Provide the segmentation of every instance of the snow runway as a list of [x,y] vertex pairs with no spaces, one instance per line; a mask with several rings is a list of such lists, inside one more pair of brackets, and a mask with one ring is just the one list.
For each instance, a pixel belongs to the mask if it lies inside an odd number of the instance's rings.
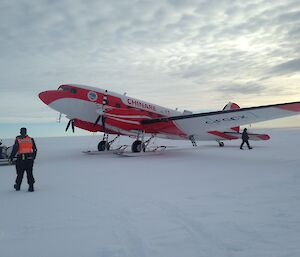
[[[191,149],[189,142],[167,141],[158,141],[171,145],[177,145],[184,149],[168,152],[158,155],[129,158],[106,155],[86,155],[82,153],[92,141],[92,137],[36,138],[38,154],[34,170],[36,179],[36,192],[32,193],[27,192],[26,179],[23,183],[21,192],[15,192],[12,187],[15,179],[14,167],[0,167],[0,256],[9,257],[28,255],[35,257],[61,256],[68,257],[96,256],[105,257],[134,256],[138,257],[149,256],[175,257],[258,256],[300,256],[300,159],[297,147],[300,142],[300,129],[270,130],[271,140],[267,142],[253,142],[254,150],[239,150],[239,141],[225,143],[225,148],[219,148],[215,142],[200,142],[198,149]],[[13,140],[6,140],[6,144],[11,144]],[[122,138],[124,143],[130,139]]]

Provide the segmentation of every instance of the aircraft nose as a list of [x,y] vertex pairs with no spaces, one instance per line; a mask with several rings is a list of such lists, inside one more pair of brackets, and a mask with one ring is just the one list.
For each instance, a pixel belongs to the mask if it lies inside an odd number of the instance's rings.
[[38,94],[40,95],[38,95],[41,100],[47,105],[51,104],[51,103],[59,98],[60,98],[58,91],[54,90],[49,90],[51,91],[44,91],[40,93]]

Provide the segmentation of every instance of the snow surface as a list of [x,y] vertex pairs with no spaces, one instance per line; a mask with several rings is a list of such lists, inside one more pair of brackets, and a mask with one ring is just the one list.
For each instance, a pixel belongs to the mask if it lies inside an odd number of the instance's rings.
[[[36,189],[34,193],[27,192],[26,178],[19,193],[13,190],[15,171],[13,166],[0,167],[0,257],[28,256],[33,257],[51,257],[55,256],[72,257],[145,257],[233,257],[289,257],[300,256],[300,159],[299,155],[300,129],[277,129],[268,131],[272,140],[264,142],[252,142],[254,149],[241,151],[239,147],[240,141],[225,142],[225,147],[221,148],[214,142],[200,142],[198,148],[193,149],[189,142],[159,140],[158,143],[177,146],[182,149],[172,149],[159,155],[136,157],[123,157],[112,155],[87,155],[80,152],[96,146],[99,137],[82,137],[36,138],[38,154],[34,170],[36,181]],[[132,139],[122,138],[120,142],[132,142]],[[6,145],[13,144],[12,140],[5,140]]]

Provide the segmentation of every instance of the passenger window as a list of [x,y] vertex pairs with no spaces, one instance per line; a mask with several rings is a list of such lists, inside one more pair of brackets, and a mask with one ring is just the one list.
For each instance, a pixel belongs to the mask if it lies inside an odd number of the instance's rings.
[[75,88],[71,88],[70,91],[71,93],[76,94],[77,93],[77,89]]

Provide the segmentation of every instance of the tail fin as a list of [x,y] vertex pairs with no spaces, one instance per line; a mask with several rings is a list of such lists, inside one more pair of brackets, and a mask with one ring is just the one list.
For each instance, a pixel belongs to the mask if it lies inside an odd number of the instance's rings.
[[235,103],[230,102],[224,106],[223,111],[230,110],[240,109],[240,106],[239,105]]
[[[240,106],[239,105],[235,103],[229,102],[228,104],[224,106],[223,111],[232,110],[240,109]],[[240,129],[239,125],[238,127],[229,128],[232,130],[239,133]]]

